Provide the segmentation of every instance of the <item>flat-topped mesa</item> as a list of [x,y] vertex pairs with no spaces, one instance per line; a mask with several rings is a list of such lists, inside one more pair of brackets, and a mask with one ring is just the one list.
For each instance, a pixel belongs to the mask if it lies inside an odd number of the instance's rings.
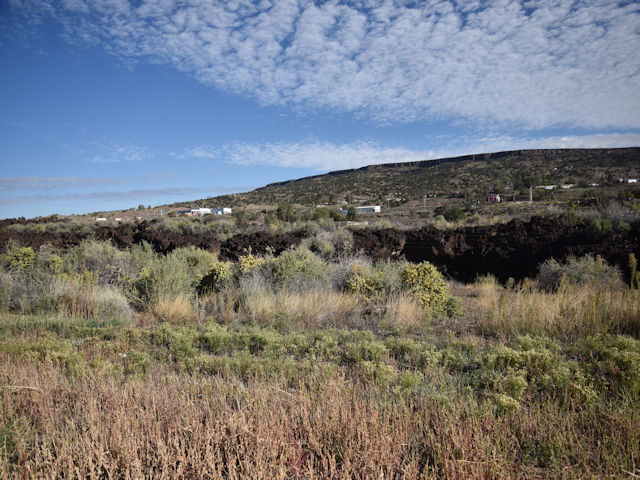
[[357,168],[332,171],[327,173],[267,184],[267,185],[256,190],[261,190],[266,188],[285,185],[327,176],[336,176],[361,171],[367,171],[400,168],[426,168],[449,163],[457,163],[469,161],[481,161],[485,162],[505,159],[505,158],[541,160],[551,160],[560,155],[579,153],[583,155],[597,155],[604,160],[614,160],[616,155],[625,154],[637,155],[640,161],[640,147],[626,147],[624,148],[578,148],[556,149],[532,149],[505,151],[490,153],[474,154],[436,159],[379,164],[375,164]]

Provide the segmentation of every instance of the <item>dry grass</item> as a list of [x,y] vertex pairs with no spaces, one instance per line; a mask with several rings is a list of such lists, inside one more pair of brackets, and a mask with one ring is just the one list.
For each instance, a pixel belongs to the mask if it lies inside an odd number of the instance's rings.
[[603,333],[623,333],[637,336],[640,332],[640,291],[625,289],[603,289],[595,287],[578,286],[564,283],[558,291],[554,293],[539,291],[530,283],[525,282],[520,288],[507,289],[486,284],[476,285],[475,290],[482,313],[478,318],[478,326],[481,333],[502,336],[509,336],[515,334],[544,334],[562,338],[566,338]]
[[329,290],[314,290],[302,293],[280,290],[275,293],[265,290],[258,290],[244,297],[238,312],[241,320],[248,321],[263,326],[287,324],[305,328],[312,328],[336,326],[347,327],[355,327],[361,323],[363,314],[363,302],[357,296]]
[[156,319],[161,322],[167,322],[173,324],[185,325],[196,321],[198,317],[195,311],[191,299],[185,295],[177,294],[174,296],[164,296],[157,300],[151,307],[151,312]]
[[3,386],[14,386],[0,390],[4,452],[0,459],[1,478],[252,478],[271,479],[302,478],[602,478],[622,475],[624,469],[633,469],[628,460],[640,455],[640,420],[632,404],[623,402],[605,415],[602,411],[559,407],[547,402],[514,416],[497,417],[457,397],[442,405],[428,398],[412,398],[398,401],[385,393],[335,377],[321,381],[311,378],[296,386],[280,382],[244,382],[216,377],[194,378],[156,368],[140,381],[123,382],[109,377],[69,379],[53,366],[17,365],[0,356],[0,380]]
[[383,307],[384,313],[380,323],[388,327],[397,328],[408,333],[418,333],[423,331],[429,322],[430,318],[429,314],[412,295],[402,293],[388,298]]

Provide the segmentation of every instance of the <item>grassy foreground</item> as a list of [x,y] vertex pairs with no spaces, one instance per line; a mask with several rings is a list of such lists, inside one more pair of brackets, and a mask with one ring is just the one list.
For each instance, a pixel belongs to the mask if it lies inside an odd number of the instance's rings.
[[[489,276],[469,285],[444,284],[430,269],[403,264],[371,264],[362,259],[330,260],[299,249],[277,259],[246,256],[234,266],[209,258],[193,292],[160,288],[163,262],[180,259],[148,259],[113,291],[102,284],[100,267],[91,274],[60,266],[52,277],[63,283],[47,291],[49,307],[32,308],[28,295],[0,315],[0,478],[601,478],[632,478],[640,474],[640,292],[617,281],[579,283],[562,274],[558,282],[546,279],[502,286]],[[28,260],[5,268],[14,293],[39,261],[21,251]],[[599,260],[594,262],[598,280],[605,269]],[[175,283],[177,270],[167,276]]]

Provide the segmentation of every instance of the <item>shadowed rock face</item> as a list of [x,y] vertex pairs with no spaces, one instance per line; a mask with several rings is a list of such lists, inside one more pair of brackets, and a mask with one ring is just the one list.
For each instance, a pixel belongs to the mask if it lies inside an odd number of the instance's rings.
[[[491,273],[503,281],[510,277],[517,279],[536,275],[538,265],[548,258],[562,259],[570,255],[599,254],[609,262],[617,265],[627,274],[628,255],[632,252],[640,259],[640,226],[636,225],[628,232],[612,232],[603,236],[595,235],[586,223],[567,226],[553,219],[534,218],[529,222],[515,220],[505,224],[480,227],[470,227],[444,231],[426,227],[416,231],[401,231],[392,229],[374,230],[357,230],[353,231],[355,251],[378,259],[397,259],[402,257],[415,262],[426,260],[434,263],[447,277],[462,281],[472,281],[480,274]],[[271,235],[263,232],[235,235],[222,243],[213,232],[200,235],[154,231],[147,223],[127,224],[116,227],[98,227],[90,233],[98,239],[111,240],[117,247],[124,248],[147,240],[159,253],[166,253],[176,248],[191,245],[218,253],[222,259],[234,260],[250,251],[256,254],[270,252],[277,254],[286,249],[298,245],[303,238],[303,234],[289,235]],[[86,237],[88,233],[64,232],[54,234],[47,232],[16,232],[0,227],[0,251],[4,251],[7,240],[13,237],[23,245],[37,248],[46,243],[65,249],[77,244]]]
[[618,265],[626,275],[629,253],[640,254],[640,240],[637,226],[629,232],[608,234],[603,236],[594,235],[587,224],[566,226],[553,219],[533,218],[529,223],[515,220],[508,223],[492,226],[464,228],[446,231],[429,228],[406,232],[387,230],[372,232],[354,232],[357,248],[378,258],[393,257],[392,252],[399,251],[408,260],[416,262],[426,260],[432,262],[448,277],[467,282],[482,274],[491,273],[503,281],[511,277],[518,279],[535,276],[540,263],[551,257],[562,259],[570,255],[580,256],[589,253],[601,256],[611,263]]

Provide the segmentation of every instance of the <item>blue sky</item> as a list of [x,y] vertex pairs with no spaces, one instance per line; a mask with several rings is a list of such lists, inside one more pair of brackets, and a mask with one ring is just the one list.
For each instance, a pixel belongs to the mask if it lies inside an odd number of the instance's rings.
[[0,218],[93,212],[189,200],[249,190],[271,182],[371,164],[526,148],[640,146],[640,6],[639,2],[542,0],[510,1],[276,1],[70,0],[9,0],[0,3]]

